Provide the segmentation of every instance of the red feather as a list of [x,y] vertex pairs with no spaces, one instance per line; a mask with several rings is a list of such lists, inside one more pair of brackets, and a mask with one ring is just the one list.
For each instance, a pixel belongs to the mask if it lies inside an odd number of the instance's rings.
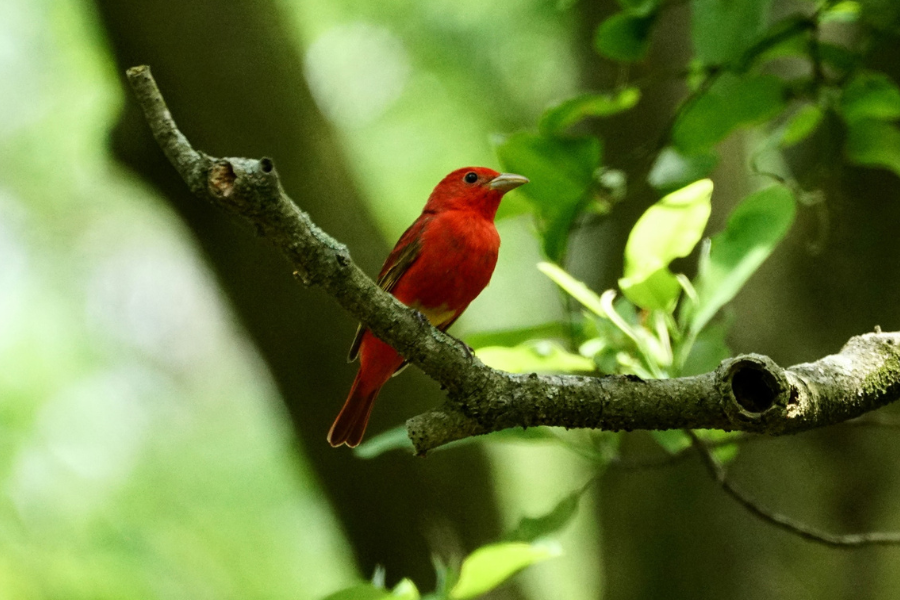
[[[470,167],[453,171],[436,186],[419,217],[402,236],[388,257],[379,275],[378,284],[403,303],[421,311],[435,327],[443,330],[449,327],[488,284],[496,264],[500,242],[494,223],[494,218],[503,193],[528,181],[524,177],[499,173],[487,168]],[[361,326],[350,352],[351,361],[359,354],[360,368],[345,404],[329,432],[328,440],[334,447],[343,444],[354,447],[362,440],[373,404],[381,388],[405,361],[398,353]]]

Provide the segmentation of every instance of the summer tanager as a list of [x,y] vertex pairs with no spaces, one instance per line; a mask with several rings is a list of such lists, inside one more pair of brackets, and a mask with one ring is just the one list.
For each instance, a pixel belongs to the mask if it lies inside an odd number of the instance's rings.
[[[418,310],[438,329],[446,331],[488,284],[496,264],[500,241],[493,221],[502,197],[508,191],[528,182],[528,178],[480,167],[467,167],[451,172],[435,187],[419,217],[403,234],[385,262],[378,279],[379,286],[392,294],[401,302]],[[391,347],[360,326],[350,349],[349,360],[360,359],[360,367],[345,403],[328,434],[328,441],[333,446],[344,444],[355,448],[362,440],[374,402],[383,384],[404,365],[404,359]]]

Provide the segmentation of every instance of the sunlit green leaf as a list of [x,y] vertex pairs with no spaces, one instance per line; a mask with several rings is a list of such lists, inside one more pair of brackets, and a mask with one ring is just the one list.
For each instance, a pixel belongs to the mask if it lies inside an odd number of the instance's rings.
[[595,314],[602,317],[606,316],[600,297],[584,283],[576,279],[556,264],[544,262],[537,264],[537,268],[570,295]]
[[673,304],[681,291],[681,287],[675,275],[666,267],[661,267],[649,275],[645,275],[635,278],[620,278],[619,286],[625,296],[636,305],[648,310],[655,309],[670,311],[674,308]]
[[858,1],[847,0],[835,4],[824,10],[820,16],[820,23],[838,22],[843,23],[849,23],[856,22],[859,18],[861,7]]
[[689,155],[706,151],[737,128],[757,124],[777,115],[785,105],[784,82],[773,75],[740,76],[727,74],[718,79],[709,90],[683,109],[673,127],[672,140],[681,152]]
[[568,524],[577,512],[578,506],[582,491],[578,490],[561,499],[549,512],[538,517],[525,517],[520,520],[516,527],[505,536],[506,541],[532,542],[538,539],[556,533]]
[[771,0],[691,0],[691,34],[696,56],[705,64],[719,64],[737,60],[759,38],[764,28]]
[[710,213],[713,184],[709,179],[698,181],[665,196],[646,211],[634,226],[626,243],[624,277],[619,280],[620,289],[631,301],[645,309],[671,310],[680,290],[680,285],[667,268],[674,258],[688,256],[700,239]]
[[[614,307],[613,300],[616,295],[615,290],[608,290],[599,297],[582,282],[577,280],[553,263],[539,263],[537,268],[596,315],[608,321],[620,332],[630,339],[651,370],[661,366],[658,357],[662,354],[659,350],[660,343],[646,330],[636,325],[637,321],[633,304],[622,298]],[[634,361],[622,352],[616,352],[616,361],[620,363],[624,360],[630,363],[624,372],[632,372],[642,377],[647,375],[647,370],[639,364],[631,364]]]
[[661,3],[661,0],[618,0],[618,3],[623,10],[628,13],[642,16],[646,16],[655,11]]
[[840,109],[842,114],[846,120],[851,121],[862,119],[873,119],[890,120],[900,117],[900,89],[889,77],[882,73],[868,72],[857,76],[845,87],[841,96]]
[[730,432],[714,429],[699,429],[694,431],[694,434],[702,440],[713,445],[710,449],[712,453],[719,462],[726,465],[735,459],[738,453],[738,446],[736,443],[723,445],[722,442],[742,436],[742,432]]
[[682,187],[692,182],[705,177],[711,173],[718,161],[717,155],[712,152],[704,152],[687,155],[683,154],[673,147],[666,147],[660,152],[655,161],[648,177],[648,182],[654,187],[660,190],[668,191]]
[[414,449],[408,437],[405,425],[401,425],[370,437],[360,445],[354,449],[355,456],[364,459],[370,459],[392,450],[403,450],[409,452],[414,452]]
[[504,170],[524,174],[532,181],[518,191],[533,204],[539,217],[544,252],[550,259],[559,260],[564,253],[571,223],[577,217],[579,206],[594,186],[594,173],[600,164],[601,152],[601,143],[596,137],[550,137],[521,131],[499,141],[495,150]]
[[757,56],[743,56],[745,65],[754,62],[760,63],[770,60],[787,57],[807,58],[809,54],[809,44],[810,18],[804,15],[793,14],[776,22],[770,26],[762,37],[753,44],[762,50]]
[[325,600],[378,600],[389,599],[392,597],[390,592],[386,590],[369,583],[362,583],[334,593],[322,599]]
[[597,30],[594,41],[595,47],[599,53],[608,58],[626,62],[639,61],[646,57],[650,46],[650,36],[656,15],[642,16],[625,12],[620,12],[606,19]]
[[496,369],[513,373],[527,373],[531,372],[554,373],[589,372],[596,370],[594,363],[591,359],[567,351],[557,343],[547,340],[538,340],[510,348],[506,347],[492,346],[481,348],[475,352],[479,359],[487,365]]
[[487,346],[515,346],[533,339],[549,339],[554,338],[567,339],[573,333],[578,334],[578,327],[569,323],[557,322],[550,322],[545,324],[514,329],[478,332],[466,335],[463,340],[471,347],[475,349]]
[[613,115],[630,109],[636,105],[640,99],[641,94],[638,88],[630,87],[619,91],[616,95],[604,94],[584,94],[564,101],[546,110],[539,121],[539,129],[546,134],[551,134],[559,132],[588,117],[601,117]]
[[786,148],[800,142],[814,132],[824,117],[824,112],[819,106],[812,104],[807,104],[802,107],[791,116],[782,128],[779,134],[779,143]]
[[672,430],[650,431],[651,437],[665,450],[670,454],[677,454],[692,444],[690,437],[681,430]]
[[866,166],[888,168],[900,177],[900,131],[896,126],[884,121],[867,119],[849,122],[848,127],[848,134],[845,147],[845,151],[848,159],[855,163]]
[[694,286],[698,296],[698,301],[692,314],[690,329],[698,333],[718,311],[723,306],[733,298],[786,234],[794,220],[795,202],[792,193],[787,187],[775,185],[751,194],[734,209],[724,230],[712,238],[709,257]]
[[528,566],[560,555],[561,552],[557,546],[542,544],[532,544],[521,542],[511,542],[490,545],[480,548],[467,557],[462,564],[459,578],[449,594],[452,600],[463,600],[475,597],[497,587],[513,575]]
[[420,600],[420,595],[419,590],[412,580],[404,577],[392,590],[390,596],[391,599],[410,600]]

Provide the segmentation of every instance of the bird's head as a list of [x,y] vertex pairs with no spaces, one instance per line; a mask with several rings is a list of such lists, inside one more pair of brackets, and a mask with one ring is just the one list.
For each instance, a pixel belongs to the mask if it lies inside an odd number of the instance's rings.
[[518,174],[502,173],[483,167],[465,167],[451,172],[437,185],[429,198],[424,211],[439,212],[450,210],[460,210],[473,211],[493,221],[502,197],[506,192],[529,182],[527,178]]

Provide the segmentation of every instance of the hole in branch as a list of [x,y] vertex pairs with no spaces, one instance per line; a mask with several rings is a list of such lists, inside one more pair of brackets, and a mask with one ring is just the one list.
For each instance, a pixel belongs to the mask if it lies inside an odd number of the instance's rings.
[[273,170],[274,166],[273,160],[267,157],[263,157],[259,162],[260,168],[263,173],[269,173]]
[[773,406],[778,395],[778,385],[775,379],[771,374],[764,370],[750,366],[747,366],[736,371],[732,377],[731,384],[733,394],[740,407],[751,413],[762,413]]
[[214,164],[211,168],[208,175],[208,182],[211,192],[218,197],[229,197],[232,193],[236,176],[231,163],[225,160],[221,160]]

